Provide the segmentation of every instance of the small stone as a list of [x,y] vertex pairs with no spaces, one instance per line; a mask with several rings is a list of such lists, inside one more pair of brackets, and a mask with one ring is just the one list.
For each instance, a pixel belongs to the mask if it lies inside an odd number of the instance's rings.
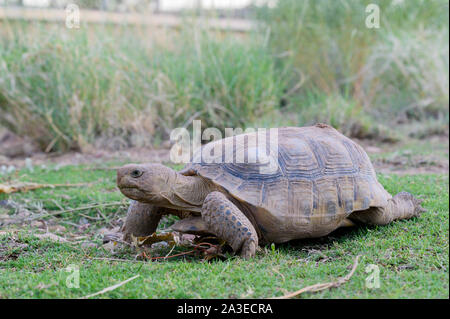
[[45,229],[46,227],[45,223],[42,221],[38,221],[34,220],[36,221],[32,221],[30,225],[31,227],[36,228]]
[[97,244],[93,242],[88,241],[84,241],[86,242],[81,243],[81,248],[93,248],[97,247]]

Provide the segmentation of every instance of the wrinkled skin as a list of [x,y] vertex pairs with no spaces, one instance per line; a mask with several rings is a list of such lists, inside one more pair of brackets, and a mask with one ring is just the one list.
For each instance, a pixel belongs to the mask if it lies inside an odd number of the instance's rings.
[[130,242],[132,234],[136,237],[141,236],[146,236],[155,232],[160,221],[163,215],[160,208],[151,204],[143,203],[137,201],[133,201],[130,205],[128,211],[126,220],[124,225],[121,230],[124,234],[124,240]]
[[[223,239],[231,245],[234,251],[240,251],[244,258],[252,257],[255,253],[258,242],[258,235],[253,225],[241,211],[221,192],[215,191],[219,189],[207,180],[197,176],[184,176],[171,169],[159,164],[149,164],[145,165],[127,165],[117,171],[117,184],[122,193],[135,201],[130,206],[125,224],[122,230],[124,234],[124,240],[130,241],[131,235],[138,236],[147,236],[154,232],[163,214],[174,214],[185,219],[172,226],[173,229],[193,234],[205,234],[212,233]],[[220,223],[224,219],[228,223]]]

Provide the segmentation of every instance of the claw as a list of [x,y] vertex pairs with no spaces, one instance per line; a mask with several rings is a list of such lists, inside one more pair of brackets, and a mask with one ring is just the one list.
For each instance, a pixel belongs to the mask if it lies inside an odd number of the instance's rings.
[[243,246],[241,252],[241,257],[245,258],[243,259],[248,259],[254,256],[255,256],[256,250],[257,247],[255,242],[252,240],[248,241],[246,241]]

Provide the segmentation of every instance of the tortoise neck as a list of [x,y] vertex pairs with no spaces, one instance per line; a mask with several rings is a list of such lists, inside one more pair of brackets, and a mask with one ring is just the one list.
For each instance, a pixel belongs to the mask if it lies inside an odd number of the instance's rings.
[[204,200],[207,195],[211,192],[210,183],[202,177],[196,176],[184,176],[179,173],[175,173],[174,180],[171,184],[171,190],[169,198],[168,197],[169,203],[168,208],[186,209],[187,210],[200,212]]

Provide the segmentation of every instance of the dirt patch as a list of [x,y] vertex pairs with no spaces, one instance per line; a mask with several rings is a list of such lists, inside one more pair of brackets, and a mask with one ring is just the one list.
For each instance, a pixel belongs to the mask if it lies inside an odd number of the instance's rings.
[[357,141],[366,151],[371,158],[373,164],[377,172],[384,173],[406,174],[449,173],[449,140],[445,135],[431,136],[425,140],[419,139],[412,139],[397,143],[388,143],[378,144],[368,140]]
[[56,164],[60,166],[88,164],[96,164],[100,165],[106,162],[111,161],[147,162],[169,162],[169,149],[132,148],[125,150],[119,151],[99,150],[89,153],[72,152],[62,153],[42,153],[44,152],[35,153],[27,157],[22,156],[18,157],[10,158],[0,154],[0,165],[11,165],[20,168],[26,166],[28,161],[34,165],[41,165]]
[[9,237],[10,238],[0,241],[0,262],[2,262],[10,260],[16,260],[22,253],[23,252],[27,250],[28,246],[28,244],[22,243],[16,240],[15,238]]
[[167,147],[155,148],[132,148],[114,151],[105,149],[96,149],[90,152],[81,153],[76,151],[61,153],[56,152],[52,153],[41,152],[28,140],[20,137],[9,131],[0,127],[0,166],[13,166],[17,168],[21,168],[31,164],[34,165],[43,165],[54,164],[62,166],[70,165],[91,164],[102,164],[107,161],[144,162],[169,162],[169,151],[170,143],[162,143]]
[[386,159],[374,160],[373,163],[376,171],[382,173],[392,173],[409,175],[418,174],[449,174],[449,162],[443,159],[428,160],[428,159],[419,157],[413,160],[406,160],[402,158],[393,159],[393,160]]
[[[87,153],[76,152],[56,153],[35,152],[31,146],[23,146],[26,142],[8,133],[0,137],[2,141],[0,149],[0,168],[12,166],[20,168],[30,165],[44,165],[53,164],[61,166],[86,164],[102,166],[106,162],[114,161],[136,163],[170,163],[170,142],[162,143],[166,147],[156,148],[132,148],[116,151],[100,149]],[[409,174],[444,173],[449,174],[449,155],[448,138],[444,136],[435,136],[426,140],[411,140],[400,143],[381,143],[371,140],[356,140],[368,153],[377,172],[386,173]]]

